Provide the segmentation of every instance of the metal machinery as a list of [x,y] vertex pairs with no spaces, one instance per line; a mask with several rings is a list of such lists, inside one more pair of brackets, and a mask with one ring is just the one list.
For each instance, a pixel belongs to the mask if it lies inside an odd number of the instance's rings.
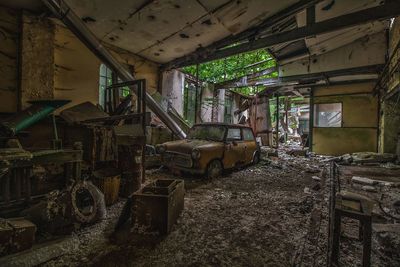
[[34,166],[49,164],[60,164],[64,166],[64,178],[61,182],[64,186],[73,181],[79,180],[81,176],[81,170],[80,166],[83,152],[79,149],[62,149],[61,141],[58,137],[57,130],[54,118],[53,117],[54,138],[52,141],[52,149],[38,150],[33,150],[29,151],[23,148],[17,138],[19,134],[23,134],[24,130],[50,115],[58,108],[70,102],[67,100],[39,100],[37,101],[30,101],[30,107],[4,120],[0,124],[0,186],[1,190],[0,195],[0,216],[7,216],[16,212],[31,204],[34,199],[39,199],[45,196],[48,190],[57,188],[57,185],[44,188],[39,180],[41,178],[33,176],[33,170]]

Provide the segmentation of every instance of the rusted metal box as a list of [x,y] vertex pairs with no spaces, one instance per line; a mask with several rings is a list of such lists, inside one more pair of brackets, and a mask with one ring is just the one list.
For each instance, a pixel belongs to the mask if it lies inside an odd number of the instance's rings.
[[144,227],[149,232],[157,232],[160,234],[168,234],[171,230],[173,225],[177,220],[184,207],[184,195],[185,193],[183,180],[165,179],[159,179],[146,186],[132,195],[133,197],[133,222],[137,223],[139,227]]
[[13,228],[9,225],[5,219],[0,219],[0,256],[3,256],[9,253],[12,240],[13,232]]
[[7,219],[8,224],[13,228],[13,235],[11,244],[10,248],[10,252],[13,253],[25,250],[31,248],[33,244],[35,239],[36,227],[32,222],[23,218],[9,218],[11,219]]

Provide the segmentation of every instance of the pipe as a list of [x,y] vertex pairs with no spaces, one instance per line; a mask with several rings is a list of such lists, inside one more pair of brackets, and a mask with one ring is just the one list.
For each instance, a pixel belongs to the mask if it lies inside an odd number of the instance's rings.
[[0,136],[11,137],[46,117],[54,111],[60,107],[70,102],[70,100],[37,100],[27,102],[33,105],[24,110],[4,120],[0,124]]
[[[110,52],[104,47],[98,39],[86,26],[82,21],[67,5],[63,0],[41,0],[65,25],[89,48],[99,59],[116,72],[119,78],[124,81],[131,81],[135,80],[128,68],[114,58]],[[175,135],[182,139],[186,137],[185,133],[179,126],[161,107],[151,96],[151,95],[146,92],[146,100],[149,107],[166,125]],[[133,91],[137,94],[136,90]]]

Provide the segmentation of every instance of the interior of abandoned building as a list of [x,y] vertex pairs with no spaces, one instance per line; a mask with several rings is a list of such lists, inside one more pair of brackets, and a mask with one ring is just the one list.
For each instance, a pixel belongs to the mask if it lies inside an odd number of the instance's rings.
[[126,0],[0,0],[0,266],[400,266],[400,0]]

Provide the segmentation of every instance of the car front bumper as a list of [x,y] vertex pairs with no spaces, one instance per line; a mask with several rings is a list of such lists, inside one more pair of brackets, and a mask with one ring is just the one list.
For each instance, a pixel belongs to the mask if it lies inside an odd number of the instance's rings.
[[191,157],[191,155],[176,152],[172,152],[168,151],[164,153],[163,153],[161,157],[161,161],[163,165],[171,169],[179,170],[185,172],[193,174],[204,174],[205,170],[198,168],[196,163]]

